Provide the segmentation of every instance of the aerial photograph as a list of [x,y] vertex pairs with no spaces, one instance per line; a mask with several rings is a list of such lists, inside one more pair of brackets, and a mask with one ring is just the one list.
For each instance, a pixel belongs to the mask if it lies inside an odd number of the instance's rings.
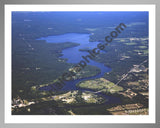
[[12,26],[12,83],[11,88],[12,92],[11,111],[12,115],[149,115],[149,57],[149,12],[145,11],[12,11],[12,18],[11,20]]

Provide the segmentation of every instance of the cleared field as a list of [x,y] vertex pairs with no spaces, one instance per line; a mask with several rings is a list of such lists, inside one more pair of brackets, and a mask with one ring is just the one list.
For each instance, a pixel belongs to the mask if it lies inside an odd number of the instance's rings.
[[147,48],[147,46],[137,46],[142,49],[143,49]]
[[138,43],[133,42],[131,43],[125,43],[123,44],[130,45],[136,45]]
[[118,86],[111,82],[103,78],[98,78],[100,79],[90,80],[84,81],[79,83],[78,85],[77,83],[77,86],[83,88],[90,89],[98,91],[101,91],[107,93],[115,93],[123,90],[123,88],[119,86]]

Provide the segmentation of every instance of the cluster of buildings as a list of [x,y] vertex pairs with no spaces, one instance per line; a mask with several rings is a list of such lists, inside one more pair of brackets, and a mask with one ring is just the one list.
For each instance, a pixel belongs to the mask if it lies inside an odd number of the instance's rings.
[[130,98],[131,99],[138,94],[134,92],[130,89],[128,89],[124,92],[119,92],[119,94],[121,94],[125,96]]
[[20,109],[20,107],[24,107],[28,106],[32,104],[35,104],[35,102],[31,101],[33,102],[29,102],[25,100],[23,100],[20,98],[15,98],[17,99],[13,99],[12,102],[12,109],[19,107]]

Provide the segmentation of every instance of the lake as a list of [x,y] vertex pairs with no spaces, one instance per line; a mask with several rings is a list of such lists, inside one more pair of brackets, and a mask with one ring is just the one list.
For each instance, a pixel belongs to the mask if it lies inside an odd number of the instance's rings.
[[[99,42],[89,42],[90,34],[86,34],[72,33],[66,33],[68,34],[58,35],[54,36],[42,37],[36,40],[44,40],[48,43],[60,43],[71,42],[80,44],[79,46],[71,47],[72,48],[67,48],[62,51],[63,56],[59,57],[62,58],[68,59],[67,62],[70,63],[76,64],[80,62],[82,60],[82,56],[90,55],[88,54],[90,53],[83,51],[78,50],[80,49],[84,49],[88,48],[92,50],[92,49],[97,47],[97,44],[101,43]],[[65,82],[66,83],[64,87],[61,89],[66,91],[73,90],[80,90],[85,91],[89,89],[81,89],[77,87],[76,88],[76,84],[80,82],[81,81],[86,80],[99,78],[103,77],[106,72],[110,72],[111,70],[111,68],[104,66],[104,64],[92,60],[91,59],[89,63],[86,64],[98,67],[101,71],[100,73],[94,76],[79,79]],[[118,97],[108,96],[101,93],[97,93],[100,95],[102,95],[106,98],[110,100],[106,103],[119,103],[120,101],[120,99]],[[47,90],[50,88],[46,87],[44,87],[40,89]],[[90,91],[92,91],[92,90],[88,90]],[[105,51],[100,51],[103,52]]]

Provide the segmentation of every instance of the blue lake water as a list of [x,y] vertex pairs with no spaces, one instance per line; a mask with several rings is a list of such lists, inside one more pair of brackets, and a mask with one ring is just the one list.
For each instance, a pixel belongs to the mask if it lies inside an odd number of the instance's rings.
[[[71,42],[80,44],[79,46],[71,47],[72,48],[67,48],[62,51],[63,56],[60,57],[63,58],[68,59],[67,62],[69,63],[78,64],[82,59],[83,61],[82,56],[90,55],[89,54],[88,52],[80,51],[78,50],[80,49],[84,49],[88,48],[92,50],[92,49],[97,47],[97,44],[101,43],[99,42],[89,42],[90,34],[86,34],[72,33],[67,33],[67,34],[52,36],[44,37],[37,39],[40,40],[44,40],[49,43],[58,43]],[[75,80],[64,82],[66,83],[62,90],[80,90],[85,91],[88,89],[81,89],[77,87],[76,88],[76,84],[80,82],[81,81],[86,80],[99,78],[103,77],[106,72],[110,72],[111,70],[111,68],[104,66],[104,64],[96,62],[97,61],[89,60],[90,62],[86,64],[98,67],[101,71],[100,73],[94,76],[89,77]],[[108,96],[101,93],[98,94],[101,95],[102,95],[108,99],[111,99],[106,103],[119,103],[120,101],[120,99],[118,97]],[[48,90],[51,88],[47,87],[40,88],[44,90]],[[101,52],[103,52],[102,50]]]

